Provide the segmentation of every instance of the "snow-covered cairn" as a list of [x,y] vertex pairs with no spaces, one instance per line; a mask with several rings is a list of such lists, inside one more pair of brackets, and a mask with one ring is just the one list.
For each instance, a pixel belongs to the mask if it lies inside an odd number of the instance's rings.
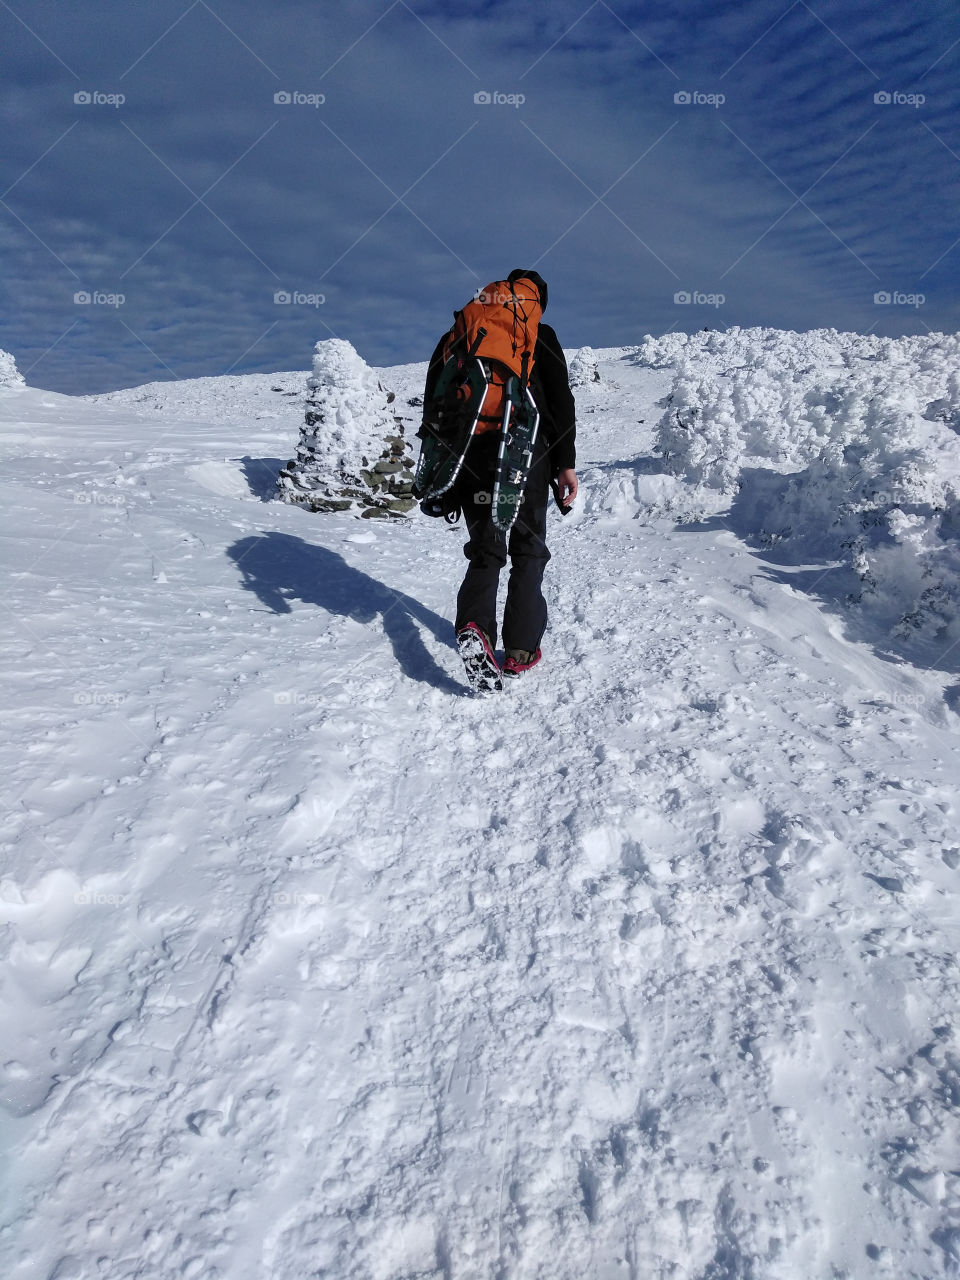
[[24,378],[17,370],[14,357],[5,351],[0,350],[0,388],[24,385]]
[[598,366],[598,355],[590,346],[579,348],[572,358],[569,367],[569,384],[573,389],[595,384],[601,382],[601,377]]
[[657,446],[667,469],[689,482],[705,510],[719,510],[740,495],[738,510],[746,530],[768,545],[778,544],[798,559],[835,559],[848,565],[860,582],[850,597],[876,614],[879,622],[900,637],[919,634],[942,652],[960,638],[960,335],[928,334],[895,339],[827,330],[804,332],[733,328],[725,333],[672,334],[646,340],[637,355],[645,365],[674,368],[674,379],[658,429]]
[[305,418],[296,455],[278,475],[279,494],[285,501],[303,505],[314,511],[355,509],[363,517],[398,517],[416,504],[411,495],[414,463],[401,420],[390,410],[395,394],[383,388],[375,371],[371,370],[347,340],[333,339],[316,343],[312,377],[308,379]]

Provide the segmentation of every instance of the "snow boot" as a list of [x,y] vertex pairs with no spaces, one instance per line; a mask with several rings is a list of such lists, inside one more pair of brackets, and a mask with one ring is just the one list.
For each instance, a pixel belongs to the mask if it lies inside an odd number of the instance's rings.
[[470,622],[457,632],[456,641],[458,651],[463,661],[467,678],[472,688],[478,692],[490,692],[502,690],[501,670],[496,660],[490,640],[477,624]]
[[512,678],[516,678],[536,665],[541,660],[541,651],[539,647],[535,652],[510,649],[506,654],[506,658],[503,668],[503,675]]

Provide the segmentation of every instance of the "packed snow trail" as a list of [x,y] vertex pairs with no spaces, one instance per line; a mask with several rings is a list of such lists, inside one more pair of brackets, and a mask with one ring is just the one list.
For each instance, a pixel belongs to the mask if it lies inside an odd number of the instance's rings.
[[[960,1233],[958,954],[957,718],[943,704],[941,680],[844,640],[840,621],[771,571],[718,521],[676,526],[636,501],[658,482],[645,458],[665,378],[612,355],[602,389],[581,398],[581,511],[551,518],[550,624],[541,665],[493,700],[467,694],[450,632],[464,531],[420,520],[387,524],[257,502],[265,472],[290,449],[296,400],[271,421],[252,412],[296,374],[247,379],[250,417],[204,424],[204,398],[159,419],[136,414],[129,392],[92,404],[29,390],[6,393],[2,534],[10,575],[7,723],[22,734],[2,755],[8,810],[0,914],[4,927],[5,1274],[16,1280],[475,1277],[724,1280],[956,1276]],[[415,390],[422,368],[389,371],[401,398]]]

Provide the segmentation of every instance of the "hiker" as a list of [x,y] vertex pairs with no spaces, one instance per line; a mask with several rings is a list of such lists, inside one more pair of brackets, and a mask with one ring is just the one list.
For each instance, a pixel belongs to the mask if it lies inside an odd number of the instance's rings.
[[[507,278],[508,291],[499,281],[478,296],[481,301],[499,287],[513,316],[511,323],[526,326],[525,339],[533,347],[529,368],[529,389],[540,418],[529,474],[520,496],[516,519],[507,536],[493,521],[492,501],[501,433],[498,422],[479,419],[455,482],[452,504],[461,508],[470,538],[463,549],[469,564],[457,597],[455,628],[458,646],[474,688],[500,688],[500,670],[494,655],[497,638],[496,604],[499,575],[509,556],[511,563],[502,629],[504,656],[503,674],[514,677],[532,668],[541,658],[540,644],[548,618],[541,584],[549,553],[546,542],[546,515],[551,487],[564,515],[577,495],[578,481],[575,472],[575,402],[569,387],[566,360],[554,329],[538,320],[548,301],[547,284],[535,269],[514,269]],[[452,331],[439,341],[429,364],[424,395],[425,417],[451,345]],[[477,666],[486,670],[487,683],[475,679]]]

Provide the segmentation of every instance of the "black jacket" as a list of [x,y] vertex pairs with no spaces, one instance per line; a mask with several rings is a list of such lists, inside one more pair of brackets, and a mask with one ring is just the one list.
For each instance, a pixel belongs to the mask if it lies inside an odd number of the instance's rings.
[[[575,440],[576,432],[575,400],[569,386],[567,366],[561,345],[553,328],[541,321],[534,351],[534,361],[530,381],[531,390],[540,415],[540,428],[549,451],[551,476],[556,476],[561,471],[574,468],[576,460]],[[444,337],[440,339],[429,363],[424,393],[424,405],[429,404],[443,365]]]

